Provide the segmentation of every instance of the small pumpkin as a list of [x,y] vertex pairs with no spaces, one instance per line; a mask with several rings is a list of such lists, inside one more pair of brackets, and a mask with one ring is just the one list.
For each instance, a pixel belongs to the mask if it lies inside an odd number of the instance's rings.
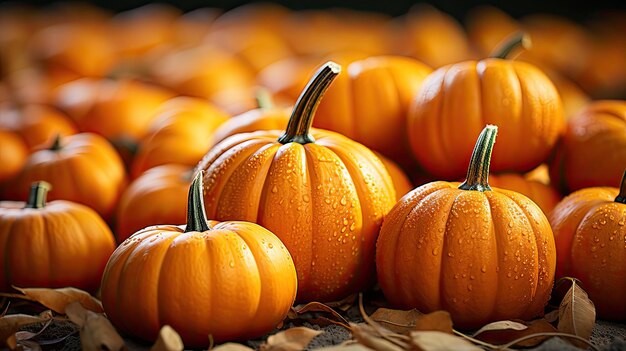
[[564,198],[555,208],[550,217],[550,223],[554,231],[557,251],[556,277],[573,277],[579,279],[595,306],[599,317],[607,320],[626,321],[626,263],[626,229],[624,225],[626,221],[626,174],[625,172],[619,189],[612,187],[596,187],[581,189]]
[[467,167],[474,143],[472,136],[478,134],[485,123],[498,125],[501,136],[500,147],[493,153],[492,166],[493,172],[527,172],[547,159],[564,127],[564,120],[562,104],[557,90],[545,74],[531,64],[503,59],[510,52],[524,41],[523,36],[516,36],[511,39],[495,57],[476,61],[467,61],[442,67],[427,77],[412,104],[408,118],[408,137],[414,154],[418,161],[429,173],[444,179],[457,179],[462,177]]
[[185,165],[173,164],[165,164],[147,170],[129,184],[122,194],[116,210],[116,238],[120,243],[137,231],[152,225],[174,223],[184,223],[186,218],[186,202],[189,185],[191,181],[191,168]]
[[28,160],[29,151],[27,146],[21,138],[16,134],[10,131],[0,129],[0,166],[0,182],[3,182],[16,176],[21,170]]
[[510,35],[518,31],[522,30],[521,24],[505,12],[493,6],[487,5],[482,5],[476,7],[469,11],[466,21],[466,26],[469,40],[473,46],[481,55],[486,56],[490,54],[494,48]]
[[377,244],[376,260],[379,283],[385,296],[392,305],[402,308],[416,308],[425,313],[437,310],[449,311],[456,327],[472,329],[493,321],[513,319],[527,320],[542,315],[553,285],[556,260],[554,238],[546,216],[530,199],[516,192],[490,187],[488,182],[490,158],[497,131],[496,126],[487,126],[480,134],[471,158],[466,180],[462,184],[437,181],[418,187],[400,200],[385,218]]
[[295,106],[285,132],[265,131],[235,135],[214,146],[196,168],[207,172],[204,190],[207,216],[219,220],[243,220],[255,222],[272,231],[283,241],[292,254],[298,274],[298,301],[333,301],[371,286],[374,281],[374,245],[383,217],[394,204],[396,196],[390,176],[379,159],[367,148],[337,133],[319,130],[309,132],[316,107],[323,94],[340,70],[340,65],[330,62],[320,68],[303,92]]
[[164,225],[145,228],[124,241],[112,255],[106,267],[102,281],[102,303],[107,316],[118,329],[131,335],[154,342],[162,325],[170,325],[178,332],[187,347],[205,347],[209,345],[209,334],[215,342],[249,339],[260,336],[272,330],[285,318],[295,299],[297,284],[295,268],[289,252],[276,236],[261,226],[246,222],[219,222],[207,219],[203,210],[202,177],[198,172],[189,191],[187,226]]
[[551,179],[566,193],[588,187],[607,186],[618,184],[623,170],[626,166],[626,132],[623,127],[626,120],[626,101],[620,100],[602,100],[592,102],[568,120],[567,126],[554,158],[550,165],[550,171]]
[[33,181],[43,180],[51,183],[55,190],[50,196],[51,200],[63,199],[83,204],[92,208],[106,220],[111,219],[120,194],[126,184],[126,174],[122,161],[112,145],[99,135],[88,133],[82,133],[62,138],[58,137],[49,148],[39,150],[31,154],[21,171],[8,185],[6,191],[10,198],[25,201],[28,196],[28,187]]
[[10,291],[12,286],[58,288],[70,286],[92,292],[98,289],[104,268],[109,257],[115,248],[115,241],[109,227],[97,213],[86,206],[63,200],[47,202],[47,191],[51,189],[49,183],[41,181],[31,184],[27,202],[0,202],[0,252],[3,258],[0,262],[0,291]]
[[490,175],[489,185],[496,187],[514,191],[525,195],[539,206],[547,217],[553,209],[562,198],[559,192],[554,188],[537,180],[528,179],[525,175],[514,173],[502,173],[504,174]]

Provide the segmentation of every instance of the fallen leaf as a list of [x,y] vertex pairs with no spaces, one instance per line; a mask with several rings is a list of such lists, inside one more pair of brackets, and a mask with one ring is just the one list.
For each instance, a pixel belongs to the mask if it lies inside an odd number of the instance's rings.
[[168,325],[164,325],[160,330],[158,338],[155,343],[151,349],[151,351],[181,351],[185,348],[182,340],[180,336],[172,327]]
[[265,344],[261,345],[260,349],[264,351],[299,351],[304,349],[314,337],[323,333],[323,331],[310,329],[305,327],[295,327],[280,332],[269,337]]
[[557,332],[556,328],[545,319],[537,319],[526,324],[524,323],[512,321],[501,321],[488,324],[474,334],[475,338],[494,345],[499,345],[508,344],[518,339],[528,337],[532,335],[536,336],[517,342],[510,346],[532,347],[538,345],[552,336],[545,333],[552,333]]
[[[329,306],[319,302],[312,302],[305,305],[298,305],[291,310],[289,315],[290,319],[297,319],[302,318],[311,323],[324,325],[333,324],[339,325],[349,329],[349,323],[344,317]],[[322,316],[318,316],[317,313],[329,313],[334,318],[327,318]],[[303,318],[303,315],[307,313],[313,313],[312,318]]]
[[317,350],[332,351],[371,351],[374,349],[369,348],[362,344],[357,343],[353,340],[349,340],[348,342],[341,343],[341,344],[317,349]]
[[544,319],[550,323],[553,323],[557,321],[559,317],[559,310],[554,310],[550,312],[545,314]]
[[403,351],[409,345],[402,341],[392,341],[386,338],[382,337],[378,331],[370,325],[366,324],[357,324],[351,323],[350,325],[354,339],[359,343],[367,347],[377,351]]
[[15,297],[37,302],[54,311],[61,314],[65,314],[65,307],[72,302],[77,301],[81,303],[85,308],[94,312],[100,313],[104,313],[101,303],[87,292],[71,287],[58,289],[38,288],[23,288],[13,287],[24,295],[11,294],[11,297]]
[[412,345],[413,345],[415,350],[424,351],[483,351],[483,349],[469,342],[462,338],[447,333],[436,331],[414,331],[410,333]]
[[5,315],[4,317],[0,317],[0,346],[5,346],[7,339],[19,331],[19,329],[25,326],[44,322],[52,318],[50,311],[46,311],[37,316],[21,314]]
[[338,309],[344,311],[344,312],[350,309],[355,303],[358,295],[356,294],[352,294],[339,301],[331,302],[326,303],[326,305],[334,309]]
[[6,342],[10,349],[14,350],[18,348],[18,345],[23,349],[27,348],[32,349],[35,343],[37,348],[41,348],[40,347],[39,343],[35,342],[25,342],[39,335],[49,327],[52,321],[51,317],[38,332],[20,331],[17,332],[8,338]]
[[417,319],[413,328],[414,331],[438,331],[446,333],[453,334],[452,321],[449,312],[445,311],[436,311],[431,313],[422,315]]
[[80,340],[83,351],[96,351],[103,350],[116,351],[125,349],[124,341],[111,324],[109,320],[101,314],[85,309],[77,300],[67,305],[65,311],[70,320],[80,327]]
[[[596,314],[594,303],[588,297],[587,293],[581,288],[576,280],[571,278],[566,278],[572,282],[572,284],[562,301],[559,308],[559,321],[557,327],[558,331],[578,336],[586,340],[589,340],[595,324]],[[586,349],[587,345],[578,340],[568,339],[572,343],[577,346]]]
[[253,351],[255,350],[251,348],[238,343],[225,343],[209,350],[214,351]]
[[17,345],[15,350],[24,351],[40,351],[42,350],[40,345],[36,342],[31,340],[24,340],[19,343],[19,347]]
[[391,331],[398,333],[405,334],[412,330],[415,326],[417,319],[421,317],[422,313],[415,309],[409,310],[398,310],[383,308],[378,308],[370,317],[370,318]]

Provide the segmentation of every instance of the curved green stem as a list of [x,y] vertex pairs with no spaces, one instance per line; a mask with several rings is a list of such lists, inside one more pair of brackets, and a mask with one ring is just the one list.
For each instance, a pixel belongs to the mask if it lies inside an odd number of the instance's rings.
[[329,61],[321,67],[311,79],[296,102],[285,132],[277,141],[283,144],[294,142],[305,144],[314,142],[316,140],[308,133],[312,124],[314,115],[318,105],[322,97],[334,79],[341,72],[341,66],[331,61]]
[[47,196],[47,192],[52,188],[51,184],[45,181],[38,181],[32,183],[25,208],[33,208],[38,209],[46,207]]
[[625,171],[622,178],[620,186],[619,194],[618,195],[615,199],[614,201],[617,202],[621,203],[626,204],[626,171]]
[[509,58],[510,59],[509,55],[520,46],[527,50],[532,46],[530,37],[527,33],[519,31],[521,32],[516,32],[508,36],[499,43],[489,56],[489,57],[494,58],[505,59]]
[[190,232],[194,231],[203,232],[211,229],[206,216],[203,192],[203,171],[199,171],[194,178],[189,189],[187,209],[187,223],[185,232]]
[[497,126],[493,125],[487,125],[480,134],[475,145],[470,161],[466,180],[458,188],[463,190],[490,191],[491,189],[488,183],[489,169],[492,152],[497,133]]
[[50,148],[49,149],[49,150],[54,151],[58,151],[62,149],[61,142],[61,135],[57,133]]

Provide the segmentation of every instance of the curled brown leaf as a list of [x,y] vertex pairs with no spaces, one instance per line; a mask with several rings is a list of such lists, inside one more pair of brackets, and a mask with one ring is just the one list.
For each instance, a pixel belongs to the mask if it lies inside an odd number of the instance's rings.
[[7,339],[11,337],[23,327],[29,325],[40,323],[44,322],[51,319],[52,315],[50,311],[46,311],[37,316],[21,314],[6,315],[0,318],[0,346],[7,346]]
[[54,311],[61,314],[65,314],[65,307],[72,302],[77,301],[87,309],[97,313],[104,313],[101,302],[85,291],[71,287],[58,289],[40,288],[25,288],[13,287],[24,295],[11,294],[11,297],[24,299],[37,302]]
[[[557,327],[559,332],[575,335],[589,341],[593,329],[595,325],[596,313],[594,304],[589,298],[587,294],[580,286],[576,280],[571,278],[566,278],[572,284],[562,301],[559,308],[559,321]],[[570,340],[577,347],[585,348],[588,346],[578,340]]]
[[370,325],[366,324],[357,324],[351,323],[350,325],[354,339],[360,344],[377,351],[404,351],[409,345],[403,342],[398,343],[382,337],[378,331]]
[[260,349],[263,351],[301,351],[309,344],[312,339],[323,332],[323,331],[302,327],[295,327],[280,332],[269,337],[265,344],[261,345]]
[[414,331],[438,331],[450,334],[453,334],[453,324],[449,312],[445,311],[436,311],[431,313],[422,315],[417,319],[413,328]]
[[409,310],[398,310],[383,308],[378,308],[370,317],[370,318],[391,331],[398,333],[405,334],[412,330],[415,326],[416,321],[422,316],[422,313],[415,309]]
[[446,333],[437,331],[414,331],[410,333],[412,346],[414,350],[425,351],[482,351],[483,349],[471,343],[460,337]]
[[168,325],[164,325],[160,330],[159,335],[154,345],[152,346],[151,351],[181,351],[185,348],[182,340],[180,336],[172,327]]
[[66,306],[65,312],[71,321],[80,327],[80,338],[82,350],[87,351],[97,351],[102,350],[117,351],[125,349],[125,345],[123,340],[109,321],[104,315],[87,310],[79,302],[75,301]]
[[[307,304],[296,306],[290,310],[288,317],[293,320],[299,319],[303,319],[310,323],[323,326],[331,324],[339,325],[345,328],[349,329],[349,323],[344,317],[328,305],[318,302],[311,302]],[[317,315],[320,313],[329,314],[331,318]],[[307,313],[311,313],[311,317],[304,317]]]
[[[538,345],[550,337],[543,333],[552,333],[558,331],[549,322],[544,319],[538,319],[527,323],[519,321],[501,321],[488,324],[475,333],[474,337],[485,342],[496,345],[500,345],[507,344],[515,340],[523,338],[530,337],[510,346],[532,347]],[[529,336],[535,335],[533,338]]]

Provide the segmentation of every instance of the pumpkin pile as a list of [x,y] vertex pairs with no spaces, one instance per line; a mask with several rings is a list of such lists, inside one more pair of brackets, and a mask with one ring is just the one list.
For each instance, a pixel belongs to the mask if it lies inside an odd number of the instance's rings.
[[154,342],[165,324],[173,327],[190,347],[265,336],[294,314],[293,303],[334,302],[364,291],[381,290],[387,305],[427,313],[446,310],[455,326],[467,332],[499,320],[542,318],[557,278],[576,278],[587,291],[601,319],[626,322],[626,113],[626,46],[623,16],[598,15],[588,26],[540,13],[517,19],[491,6],[470,11],[465,26],[433,7],[421,4],[398,18],[346,9],[294,11],[272,4],[249,4],[226,12],[206,8],[184,13],[168,5],[148,5],[116,14],[88,5],[61,4],[44,10],[0,4],[0,293],[10,294],[19,288],[80,288],[101,297],[104,310],[116,329],[131,336]]

